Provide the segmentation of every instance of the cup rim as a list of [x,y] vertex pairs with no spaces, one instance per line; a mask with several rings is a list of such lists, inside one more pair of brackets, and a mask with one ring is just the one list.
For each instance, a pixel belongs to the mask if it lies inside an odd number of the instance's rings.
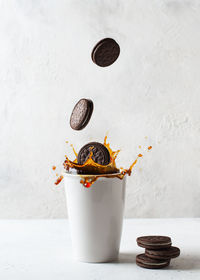
[[114,175],[118,175],[122,174],[120,172],[116,173],[112,173],[108,174],[105,173],[101,174],[75,174],[64,172],[61,174],[65,177],[84,177],[84,178],[88,177],[86,178],[91,177],[95,177],[97,176],[102,177],[106,176],[107,177],[112,177]]

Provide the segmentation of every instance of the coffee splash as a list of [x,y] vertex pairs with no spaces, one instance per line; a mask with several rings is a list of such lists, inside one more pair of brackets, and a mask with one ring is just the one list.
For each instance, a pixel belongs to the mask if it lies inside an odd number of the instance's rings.
[[120,171],[116,166],[116,165],[115,161],[120,150],[114,151],[110,148],[110,144],[108,143],[107,142],[107,135],[104,140],[104,146],[108,149],[110,156],[110,163],[107,165],[101,165],[97,163],[92,159],[93,153],[92,148],[91,148],[89,157],[83,165],[78,164],[77,158],[77,154],[73,146],[72,145],[73,151],[76,157],[74,161],[69,160],[69,159],[66,155],[65,157],[64,168],[68,171],[71,169],[75,169],[79,172],[82,171],[84,175],[85,174],[95,174],[99,175],[104,174],[108,174],[119,173]]
[[[71,161],[65,154],[64,169],[68,172],[70,172],[70,170],[75,170],[80,173],[82,170],[84,174],[89,174],[87,175],[83,175],[79,174],[80,178],[81,176],[80,182],[84,187],[89,188],[94,182],[98,180],[98,178],[104,177],[109,178],[118,178],[122,180],[126,174],[129,176],[131,175],[133,167],[135,166],[139,158],[143,156],[142,154],[138,154],[137,158],[135,160],[130,166],[128,169],[124,169],[121,166],[119,170],[116,166],[116,162],[115,161],[120,151],[121,150],[113,151],[110,146],[110,145],[107,141],[107,136],[105,136],[104,141],[104,145],[108,150],[110,154],[110,163],[107,165],[101,165],[93,161],[92,157],[93,155],[92,149],[91,149],[89,157],[83,165],[78,164],[77,159],[77,153],[74,148],[72,144],[70,144],[75,156],[75,161]],[[63,177],[62,175],[57,178],[57,179],[55,183],[57,185],[62,181]],[[149,145],[148,150],[149,150],[153,147]],[[90,174],[97,174],[95,175],[89,175]],[[68,143],[68,141],[65,142]]]

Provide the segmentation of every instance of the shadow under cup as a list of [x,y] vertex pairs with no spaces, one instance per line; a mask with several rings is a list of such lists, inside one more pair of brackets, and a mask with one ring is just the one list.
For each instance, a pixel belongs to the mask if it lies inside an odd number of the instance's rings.
[[123,216],[125,200],[126,178],[120,179],[116,177],[113,177],[113,174],[106,174],[106,177],[99,177],[90,188],[86,188],[79,182],[84,176],[89,177],[94,177],[94,175],[74,175],[65,173],[64,176],[65,191],[67,203],[69,221],[72,241],[74,255],[77,260],[85,262],[109,262],[117,259],[118,257],[122,230]]

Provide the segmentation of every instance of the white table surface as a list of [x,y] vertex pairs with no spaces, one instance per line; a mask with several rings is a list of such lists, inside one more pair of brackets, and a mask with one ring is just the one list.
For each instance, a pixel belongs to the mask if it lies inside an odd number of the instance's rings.
[[[85,280],[96,280],[103,279],[115,280],[122,279],[126,280],[149,279],[158,280],[167,279],[200,279],[200,219],[130,219],[124,221],[124,225],[123,230],[119,260],[113,263],[95,264],[78,262],[73,259],[69,229],[68,220],[0,220],[0,280],[29,280],[33,279],[64,280],[74,280],[78,279]],[[138,247],[135,240],[137,236],[145,235],[158,234],[171,236],[174,245],[181,249],[181,256],[171,261],[170,267],[159,270],[149,270],[138,267],[135,263],[135,259],[136,255],[143,252],[142,248]]]

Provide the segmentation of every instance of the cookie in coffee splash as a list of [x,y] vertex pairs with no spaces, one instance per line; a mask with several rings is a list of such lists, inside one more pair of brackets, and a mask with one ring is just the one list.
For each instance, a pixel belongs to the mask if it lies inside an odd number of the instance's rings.
[[[107,136],[105,136],[103,143],[95,142],[91,142],[85,145],[80,149],[79,153],[77,153],[72,144],[71,146],[73,150],[75,156],[75,160],[70,160],[66,154],[65,158],[64,165],[65,172],[74,174],[78,174],[80,177],[80,183],[85,187],[89,188],[98,178],[103,177],[111,178],[115,177],[122,180],[126,174],[127,175],[130,176],[133,168],[137,162],[137,160],[143,156],[140,152],[136,158],[129,168],[125,169],[121,167],[119,169],[116,165],[116,159],[120,151],[119,149],[115,151],[111,148],[109,143],[107,141]],[[59,184],[62,180],[64,176],[60,175],[55,183],[55,185]],[[148,150],[153,147],[149,146]]]

